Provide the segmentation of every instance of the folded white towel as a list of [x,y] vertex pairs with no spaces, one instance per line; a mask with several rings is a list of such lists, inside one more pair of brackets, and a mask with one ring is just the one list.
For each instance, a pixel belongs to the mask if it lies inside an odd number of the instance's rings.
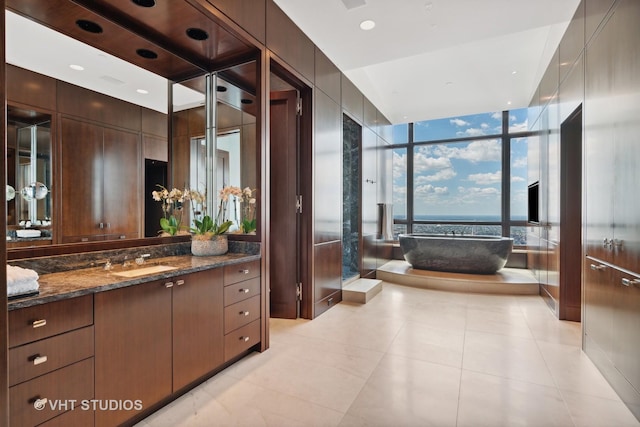
[[24,282],[17,285],[9,286],[7,290],[7,296],[10,297],[16,295],[31,293],[37,291],[39,288],[39,283],[35,280],[28,282]]
[[19,286],[23,284],[32,282],[37,281],[39,277],[37,272],[33,270],[20,267],[16,266],[7,265],[7,282],[8,290],[14,286]]

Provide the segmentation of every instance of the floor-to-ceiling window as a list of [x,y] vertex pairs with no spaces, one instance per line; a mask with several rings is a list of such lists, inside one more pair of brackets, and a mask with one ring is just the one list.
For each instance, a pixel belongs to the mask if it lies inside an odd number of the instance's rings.
[[527,109],[523,109],[424,121],[394,126],[392,151],[393,155],[394,233],[419,233],[497,235],[513,236],[515,245],[526,245],[527,179]]

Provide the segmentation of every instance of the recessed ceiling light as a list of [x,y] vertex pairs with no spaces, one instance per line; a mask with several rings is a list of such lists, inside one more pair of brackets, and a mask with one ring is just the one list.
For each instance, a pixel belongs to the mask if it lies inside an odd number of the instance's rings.
[[132,0],[133,3],[139,6],[148,8],[150,7],[154,7],[156,3],[155,0]]
[[147,49],[137,49],[136,52],[138,55],[146,59],[155,59],[158,57],[157,53]]
[[201,41],[205,40],[209,38],[209,36],[207,32],[201,29],[197,28],[188,28],[186,31],[187,36],[195,40]]
[[69,67],[74,70],[79,71],[83,71],[84,69],[84,67],[79,65],[74,64],[70,64]]
[[241,98],[241,103],[244,104],[249,105],[247,104],[251,104],[254,102],[250,99],[247,99],[243,98],[242,100]]
[[512,75],[513,75],[517,74],[517,70],[513,70],[515,71],[512,71]]
[[513,102],[509,101],[508,100],[507,105],[511,105],[512,103]]
[[374,28],[376,24],[375,23],[373,20],[365,20],[360,23],[360,28],[365,31],[370,30]]
[[83,30],[91,33],[98,34],[103,32],[103,30],[101,26],[93,21],[85,20],[80,19],[76,21],[76,25]]
[[147,90],[143,89],[137,89],[136,92],[142,94],[148,94],[149,92]]

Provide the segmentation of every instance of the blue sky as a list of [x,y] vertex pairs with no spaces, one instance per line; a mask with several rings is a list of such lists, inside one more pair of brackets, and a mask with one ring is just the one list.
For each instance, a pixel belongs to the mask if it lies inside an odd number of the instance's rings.
[[[414,153],[414,215],[500,216],[502,172],[501,167],[502,144],[500,137],[462,142],[416,146]],[[467,137],[479,137],[499,134],[501,130],[502,114],[497,112],[419,122],[414,124],[414,142]],[[512,171],[511,177],[512,217],[526,215],[527,162],[527,147],[526,138],[512,139],[511,147]],[[394,149],[394,216],[401,217],[406,211],[406,149]],[[527,131],[527,110],[510,111],[509,126],[511,132]],[[402,141],[400,134],[407,127],[401,125],[394,129],[394,144]]]

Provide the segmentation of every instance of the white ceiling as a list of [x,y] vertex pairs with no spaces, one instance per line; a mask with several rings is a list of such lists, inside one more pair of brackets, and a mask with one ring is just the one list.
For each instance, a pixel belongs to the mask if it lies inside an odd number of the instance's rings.
[[[580,0],[274,0],[392,123],[400,123],[526,107]],[[167,111],[167,80],[7,11],[6,16],[6,62],[163,112]],[[197,95],[186,91],[183,101],[180,94],[174,94],[174,103],[188,105],[198,102]],[[364,19],[374,19],[376,28],[363,32],[358,26]],[[86,69],[80,72],[69,69],[70,64],[82,65]],[[144,95],[137,93],[138,88],[150,92]]]
[[[578,5],[578,0],[274,0],[280,7],[393,124],[526,107],[561,39]],[[364,31],[359,28],[360,21],[372,19],[377,23],[373,30]]]

